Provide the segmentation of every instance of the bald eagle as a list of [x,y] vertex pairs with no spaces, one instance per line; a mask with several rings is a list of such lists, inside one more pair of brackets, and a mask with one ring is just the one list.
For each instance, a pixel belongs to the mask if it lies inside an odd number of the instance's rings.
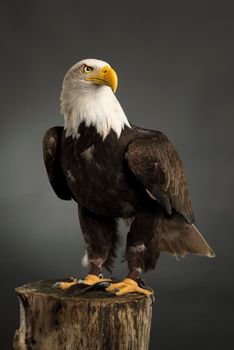
[[[117,224],[120,218],[130,220],[130,228],[127,237],[125,257],[127,261],[129,273],[119,284],[113,283],[106,289],[120,295],[131,292],[139,292],[150,296],[151,292],[138,284],[141,273],[154,268],[161,252],[165,252],[177,256],[184,256],[190,253],[213,257],[214,252],[194,225],[194,216],[189,196],[185,171],[181,160],[175,148],[162,132],[139,127],[129,122],[115,94],[118,82],[117,75],[107,62],[95,59],[84,59],[70,68],[64,78],[61,95],[61,110],[64,117],[64,126],[51,127],[44,135],[43,144],[44,161],[51,186],[59,198],[65,200],[74,200],[78,205],[79,219],[85,242],[86,252],[82,262],[90,267],[89,273],[84,280],[84,284],[91,285],[104,279],[101,273],[103,268],[111,270],[118,243]],[[60,287],[66,289],[78,282],[75,278],[67,282],[61,282]]]

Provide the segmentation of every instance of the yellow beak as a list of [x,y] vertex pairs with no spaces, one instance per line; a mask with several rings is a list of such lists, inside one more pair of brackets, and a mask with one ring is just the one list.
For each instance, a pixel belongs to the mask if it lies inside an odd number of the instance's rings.
[[112,68],[108,66],[104,66],[99,72],[100,73],[91,75],[85,79],[85,80],[93,82],[94,84],[105,85],[111,87],[115,94],[118,84],[118,78],[116,73],[113,68]]

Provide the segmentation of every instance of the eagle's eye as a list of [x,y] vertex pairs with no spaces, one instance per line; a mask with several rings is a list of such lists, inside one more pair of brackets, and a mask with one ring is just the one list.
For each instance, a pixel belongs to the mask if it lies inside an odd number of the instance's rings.
[[94,69],[92,67],[85,65],[82,67],[82,73],[86,74],[92,71]]

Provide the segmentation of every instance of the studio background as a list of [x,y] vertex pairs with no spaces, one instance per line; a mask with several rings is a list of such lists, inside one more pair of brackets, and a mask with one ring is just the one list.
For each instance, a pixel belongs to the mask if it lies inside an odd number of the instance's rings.
[[[233,205],[234,145],[233,140],[234,114],[234,18],[232,1],[174,1],[160,0],[139,2],[135,1],[1,1],[1,66],[1,134],[0,143],[1,167],[0,276],[0,350],[11,350],[13,334],[18,325],[19,311],[14,288],[25,283],[35,280],[74,275],[82,276],[87,272],[80,267],[84,244],[78,221],[76,203],[62,201],[57,198],[49,184],[42,159],[42,138],[45,131],[51,126],[64,124],[60,113],[59,96],[64,75],[70,66],[84,58],[98,58],[109,62],[117,71],[119,78],[118,98],[130,121],[138,125],[163,131],[175,145],[183,160],[188,174],[190,191],[198,227],[216,252],[216,259],[192,256],[177,261],[168,255],[162,255],[155,271],[145,274],[145,280],[155,289],[156,299],[153,319],[150,350],[191,349],[212,350],[229,349],[233,341],[233,296],[234,290],[233,275],[234,261],[233,252]],[[126,228],[121,224],[122,243],[113,273],[116,277],[124,277],[127,265],[120,263],[126,236]]]

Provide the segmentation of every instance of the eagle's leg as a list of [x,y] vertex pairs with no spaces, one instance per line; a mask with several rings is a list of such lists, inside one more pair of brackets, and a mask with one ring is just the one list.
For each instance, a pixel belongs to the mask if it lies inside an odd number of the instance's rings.
[[[81,227],[85,241],[86,251],[84,258],[82,260],[83,265],[89,268],[89,273],[81,282],[88,285],[92,285],[99,282],[112,281],[109,279],[104,279],[101,274],[103,266],[110,271],[112,266],[113,260],[118,243],[117,224],[115,218],[98,215],[92,212],[88,209],[79,205],[78,207],[79,217]],[[68,282],[61,282],[58,287],[66,289],[80,281],[77,279],[73,279]]]
[[153,291],[140,287],[140,274],[154,268],[159,257],[157,230],[155,226],[155,217],[156,215],[154,210],[150,211],[142,212],[136,214],[134,220],[131,225],[127,238],[126,257],[128,264],[129,272],[126,278],[119,283],[114,283],[106,289],[115,293],[117,295],[121,295],[132,292],[137,292],[145,294],[148,296],[152,294]]
[[79,218],[81,227],[84,237],[86,248],[86,253],[83,259],[83,265],[90,267],[89,274],[99,276],[101,273],[103,267],[110,271],[113,263],[113,259],[116,255],[115,254],[119,239],[117,232],[117,223],[115,219],[116,218],[99,215],[90,211],[87,208],[79,206]]

